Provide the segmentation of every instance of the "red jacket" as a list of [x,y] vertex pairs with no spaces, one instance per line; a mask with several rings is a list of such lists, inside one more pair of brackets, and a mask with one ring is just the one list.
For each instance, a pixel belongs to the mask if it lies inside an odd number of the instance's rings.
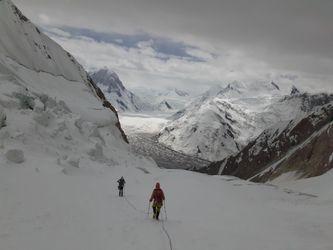
[[165,199],[164,193],[162,189],[160,187],[159,183],[157,183],[155,189],[154,189],[150,199],[150,202],[154,201],[154,204],[163,204],[163,202]]

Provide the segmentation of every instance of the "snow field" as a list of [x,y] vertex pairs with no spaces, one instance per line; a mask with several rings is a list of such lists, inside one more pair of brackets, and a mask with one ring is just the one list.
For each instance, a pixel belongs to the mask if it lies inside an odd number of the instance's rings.
[[[239,180],[231,177],[219,176],[213,177],[181,170],[162,170],[155,167],[141,166],[145,171],[133,162],[124,165],[111,167],[101,163],[93,162],[87,159],[81,162],[80,168],[76,168],[69,174],[64,174],[61,167],[53,162],[51,158],[30,154],[30,159],[21,165],[13,164],[1,164],[0,187],[0,229],[1,249],[51,250],[70,249],[74,250],[134,249],[170,249],[168,239],[162,229],[161,223],[147,218],[148,200],[155,182],[159,181],[166,194],[166,209],[168,217],[164,224],[171,238],[174,249],[273,249],[301,249],[305,250],[322,249],[332,249],[333,245],[331,238],[333,223],[329,220],[333,205],[332,199],[324,201],[318,198],[295,192],[290,192],[272,185],[256,184]],[[125,199],[117,196],[117,180],[121,175],[126,178]]]

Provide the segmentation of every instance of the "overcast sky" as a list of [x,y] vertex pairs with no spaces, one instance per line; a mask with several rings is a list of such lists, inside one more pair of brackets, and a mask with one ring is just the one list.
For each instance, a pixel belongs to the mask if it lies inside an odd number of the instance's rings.
[[175,86],[186,89],[205,89],[210,85],[227,83],[234,80],[245,81],[261,80],[274,81],[280,84],[293,84],[305,90],[333,91],[333,1],[329,0],[204,0],[56,0],[13,0],[31,20],[44,29],[49,35],[77,57],[82,64],[89,70],[97,69],[106,66],[117,72],[127,87],[144,86]]

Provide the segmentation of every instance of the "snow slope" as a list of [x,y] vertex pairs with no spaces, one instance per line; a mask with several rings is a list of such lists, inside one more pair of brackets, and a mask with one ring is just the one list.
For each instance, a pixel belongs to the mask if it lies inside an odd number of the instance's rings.
[[[35,162],[19,167],[1,164],[0,187],[0,226],[1,248],[9,250],[23,249],[30,250],[58,250],[62,249],[81,250],[93,249],[98,250],[112,249],[127,250],[135,249],[142,250],[160,250],[170,249],[168,237],[162,229],[163,225],[170,236],[173,249],[194,250],[236,249],[289,250],[330,250],[333,246],[332,235],[333,225],[330,219],[333,206],[333,198],[326,196],[324,201],[320,195],[320,189],[311,189],[318,197],[274,186],[255,184],[224,176],[215,177],[179,170],[163,170],[145,166],[136,167],[132,165],[109,167],[99,163],[81,168],[65,176],[56,164],[36,158]],[[147,218],[148,199],[155,181],[160,181],[166,195],[166,205],[167,219],[163,222],[157,222]],[[117,197],[116,178],[123,175],[127,182],[124,199]],[[332,190],[331,177],[325,180],[325,191]],[[304,189],[312,186],[311,180],[306,184]],[[165,219],[164,209],[161,217]]]

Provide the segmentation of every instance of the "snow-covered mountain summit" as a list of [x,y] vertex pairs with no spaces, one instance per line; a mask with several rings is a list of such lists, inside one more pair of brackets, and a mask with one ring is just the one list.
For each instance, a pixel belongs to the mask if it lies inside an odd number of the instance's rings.
[[104,68],[92,73],[91,72],[91,77],[98,85],[102,89],[106,96],[106,97],[118,111],[136,112],[143,111],[148,111],[154,109],[149,104],[145,103],[137,96],[130,91],[126,89],[122,82],[119,78],[117,74],[111,70],[106,68]]
[[90,74],[92,78],[97,84],[106,86],[107,88],[107,92],[111,92],[113,91],[117,93],[118,94],[120,94],[120,92],[125,90],[125,88],[121,80],[120,80],[118,75],[113,71],[109,69],[105,68],[104,68]]

